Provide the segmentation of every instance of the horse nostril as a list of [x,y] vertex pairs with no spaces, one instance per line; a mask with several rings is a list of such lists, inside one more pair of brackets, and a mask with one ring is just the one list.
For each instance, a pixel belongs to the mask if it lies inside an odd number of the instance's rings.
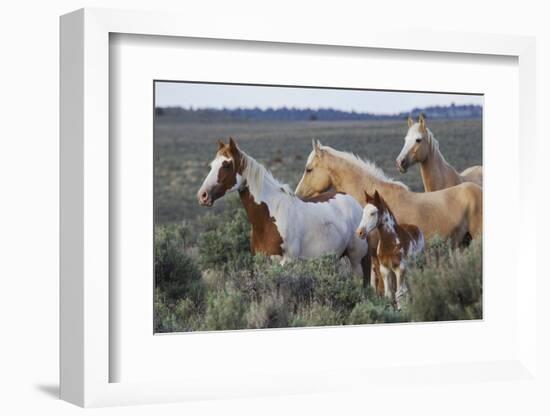
[[204,203],[206,203],[208,200],[208,193],[209,192],[205,191],[199,194],[198,195],[199,202]]

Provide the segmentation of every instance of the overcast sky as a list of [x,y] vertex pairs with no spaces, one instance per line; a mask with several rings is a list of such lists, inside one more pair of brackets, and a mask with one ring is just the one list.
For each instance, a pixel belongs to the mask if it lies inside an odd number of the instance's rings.
[[178,82],[156,82],[156,107],[177,106],[188,108],[249,108],[258,107],[262,109],[284,107],[309,108],[315,109],[322,108],[332,108],[337,110],[390,114],[409,111],[415,107],[423,107],[435,105],[466,104],[483,104],[483,97],[478,95],[442,94],[377,91],[280,87],[231,85],[186,83]]

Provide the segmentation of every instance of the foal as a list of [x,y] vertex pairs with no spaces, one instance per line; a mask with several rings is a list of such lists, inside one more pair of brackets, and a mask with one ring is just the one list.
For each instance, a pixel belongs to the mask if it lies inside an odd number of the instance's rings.
[[[405,274],[406,268],[406,259],[417,255],[424,249],[424,237],[418,226],[407,224],[398,224],[392,212],[384,200],[376,190],[373,198],[365,191],[366,203],[361,222],[356,231],[358,236],[363,239],[367,238],[368,234],[376,228],[380,237],[376,251],[381,274],[383,278],[385,296],[390,299],[396,299],[398,309],[401,309],[401,299],[409,289]],[[395,273],[397,290],[391,285],[390,278],[391,272]]]

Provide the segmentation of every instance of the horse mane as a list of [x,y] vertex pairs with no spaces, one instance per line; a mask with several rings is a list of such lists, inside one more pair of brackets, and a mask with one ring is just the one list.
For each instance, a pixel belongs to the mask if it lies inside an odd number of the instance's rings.
[[264,184],[267,183],[279,190],[283,193],[288,195],[294,197],[295,195],[288,185],[280,182],[273,176],[271,172],[260,163],[246,153],[239,149],[242,159],[244,162],[244,168],[242,172],[243,179],[246,179],[246,184],[249,189],[250,193],[257,202],[261,201]]
[[439,142],[435,137],[435,136],[429,128],[426,128],[427,135],[430,148],[433,154],[439,154],[439,156],[443,161],[445,163],[449,165],[444,156],[439,149]]
[[427,135],[428,139],[432,152],[439,152],[439,143],[432,132],[429,128],[426,128]]
[[379,197],[384,209],[390,216],[393,221],[397,224],[397,221],[393,212],[385,200],[382,196],[383,195],[379,195]]
[[322,144],[321,149],[334,156],[338,157],[359,168],[368,174],[383,182],[394,184],[408,190],[408,186],[401,182],[387,176],[374,162],[364,159],[353,153],[344,151],[340,151]]

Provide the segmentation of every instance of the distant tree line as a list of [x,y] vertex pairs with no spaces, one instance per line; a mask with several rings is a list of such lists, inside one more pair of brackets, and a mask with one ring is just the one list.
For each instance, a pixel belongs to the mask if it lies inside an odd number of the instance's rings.
[[482,107],[478,105],[456,105],[454,103],[448,106],[433,106],[422,108],[415,108],[408,112],[403,112],[395,114],[380,114],[364,112],[344,111],[327,108],[318,109],[278,108],[269,108],[265,109],[255,108],[216,109],[210,108],[201,108],[197,109],[177,107],[157,107],[155,111],[157,116],[165,118],[171,118],[183,121],[325,121],[348,120],[396,120],[405,119],[410,115],[416,118],[422,111],[428,119],[480,119],[482,115]]

